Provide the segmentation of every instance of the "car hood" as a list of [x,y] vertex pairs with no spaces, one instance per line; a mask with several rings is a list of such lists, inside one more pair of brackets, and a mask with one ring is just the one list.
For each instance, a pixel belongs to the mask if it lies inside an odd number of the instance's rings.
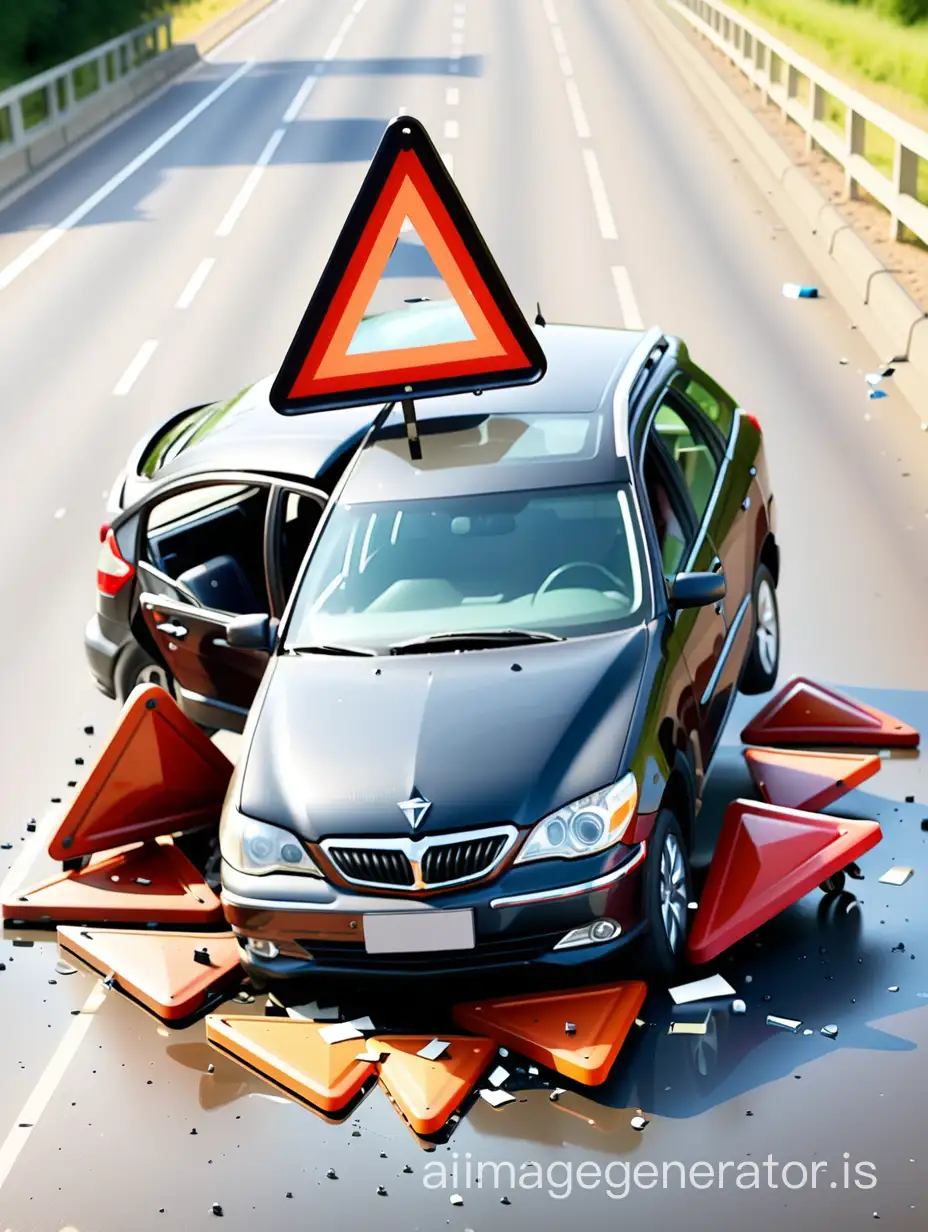
[[418,795],[432,803],[417,831],[419,835],[511,821],[525,826],[567,802],[613,781],[619,770],[642,676],[648,633],[644,626],[624,633],[515,648],[363,659],[307,655],[277,657],[252,725],[239,803],[244,814],[288,827],[310,841],[332,836],[401,835],[411,833],[399,803]]

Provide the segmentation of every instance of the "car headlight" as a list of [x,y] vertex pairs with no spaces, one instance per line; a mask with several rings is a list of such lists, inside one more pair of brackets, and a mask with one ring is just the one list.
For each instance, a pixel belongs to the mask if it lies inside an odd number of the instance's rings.
[[544,818],[534,827],[515,861],[521,863],[550,858],[572,859],[601,852],[621,841],[635,815],[638,799],[638,788],[634,774],[630,772],[616,783],[570,803]]
[[232,814],[224,823],[220,831],[220,846],[222,858],[236,870],[245,874],[260,875],[276,872],[299,873],[319,877],[323,876],[296,836],[282,828],[238,814]]

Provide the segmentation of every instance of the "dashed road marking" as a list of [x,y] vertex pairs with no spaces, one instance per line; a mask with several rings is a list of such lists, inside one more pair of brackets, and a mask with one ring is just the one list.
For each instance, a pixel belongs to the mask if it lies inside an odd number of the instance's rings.
[[281,128],[274,131],[261,153],[256,163],[216,231],[216,236],[221,238],[228,237],[257,187],[280,142],[285,134],[285,130]]
[[589,148],[584,148],[583,156],[592,195],[594,207],[603,239],[617,240],[617,230],[597,158],[595,152]]
[[186,309],[192,302],[198,292],[202,287],[207,277],[215,264],[215,258],[205,258],[200,263],[181,294],[175,306],[179,309]]
[[458,120],[450,119],[445,121],[444,126],[444,138],[450,140],[459,138],[459,125]]
[[291,123],[297,119],[303,107],[310,96],[318,80],[317,74],[311,74],[304,81],[285,112],[283,116],[283,122],[287,124]]
[[441,156],[447,168],[449,174],[453,179],[454,169],[454,162],[452,153],[444,152]]
[[568,79],[565,83],[566,90],[578,137],[582,140],[587,140],[591,137],[590,129],[577,84],[573,79]]
[[460,91],[458,87],[448,87],[446,90],[446,106],[455,106],[459,105],[460,99]]
[[612,273],[625,328],[632,330],[640,330],[644,328],[644,324],[632,286],[630,277],[626,268],[622,266],[612,266]]
[[143,370],[152,357],[158,346],[158,341],[150,339],[143,343],[138,352],[120,379],[113,391],[115,396],[124,396],[128,394]]

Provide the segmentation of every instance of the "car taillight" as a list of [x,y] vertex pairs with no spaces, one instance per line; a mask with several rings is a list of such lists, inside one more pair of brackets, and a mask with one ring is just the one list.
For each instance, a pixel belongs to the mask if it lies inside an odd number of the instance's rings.
[[110,526],[107,522],[100,525],[99,534],[99,540],[101,543],[105,542],[107,536],[110,530]]
[[762,435],[763,431],[760,423],[757,417],[752,413],[744,411],[745,416],[758,432],[758,433]]
[[108,527],[98,556],[97,569],[97,589],[99,593],[111,597],[116,595],[134,573],[133,567],[121,555],[113,530]]

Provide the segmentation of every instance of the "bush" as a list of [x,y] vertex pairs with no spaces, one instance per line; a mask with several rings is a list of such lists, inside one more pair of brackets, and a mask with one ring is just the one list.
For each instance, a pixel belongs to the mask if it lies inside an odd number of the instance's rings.
[[889,16],[903,25],[909,26],[921,21],[928,19],[928,0],[880,0],[878,7]]
[[12,0],[0,4],[0,70],[12,80],[21,80],[79,54],[148,20],[166,7],[164,0],[29,0]]

